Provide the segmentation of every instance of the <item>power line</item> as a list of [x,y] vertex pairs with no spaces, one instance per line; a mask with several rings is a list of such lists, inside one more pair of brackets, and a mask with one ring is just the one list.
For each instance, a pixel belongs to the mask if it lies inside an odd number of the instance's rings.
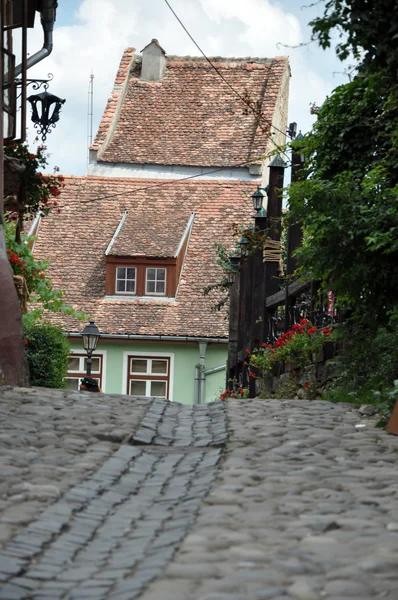
[[[132,190],[127,192],[125,191],[98,197],[93,198],[89,201],[100,201],[105,199],[112,198],[123,195],[128,195],[142,191],[145,191],[150,189],[157,188],[174,183],[184,181],[190,180],[212,174],[222,171],[225,167],[223,166],[206,172],[180,178],[172,179],[165,181],[163,181],[157,184],[143,187]],[[246,161],[229,166],[229,168],[238,168],[250,164],[255,161],[265,158],[263,156],[261,157],[252,158]],[[250,183],[250,180],[246,180]],[[241,181],[246,181],[244,180],[238,180]]]
[[[222,73],[207,56],[195,40],[179,17],[174,10],[168,1],[169,0],[164,0],[166,4],[175,17],[189,37],[194,44],[198,49],[205,59],[236,96],[244,103],[246,107],[250,109],[258,117],[258,113],[245,99],[229,82]],[[274,125],[269,120],[262,116],[269,126],[274,128],[277,131],[281,133],[285,136],[287,133],[282,131]],[[287,156],[283,149],[279,147],[269,134],[269,139],[273,142],[277,149],[282,152]]]

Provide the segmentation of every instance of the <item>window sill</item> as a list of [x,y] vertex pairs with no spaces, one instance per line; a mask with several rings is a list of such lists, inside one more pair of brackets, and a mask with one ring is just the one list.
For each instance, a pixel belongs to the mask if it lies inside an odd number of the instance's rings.
[[111,301],[140,301],[173,302],[177,301],[175,297],[155,296],[141,296],[122,294],[124,295],[115,295],[117,294],[109,296],[109,295],[104,296],[104,300]]

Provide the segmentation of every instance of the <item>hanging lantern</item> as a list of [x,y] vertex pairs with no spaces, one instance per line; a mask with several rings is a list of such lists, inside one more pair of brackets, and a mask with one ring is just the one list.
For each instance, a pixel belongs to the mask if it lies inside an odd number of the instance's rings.
[[31,103],[32,109],[32,120],[44,143],[49,132],[51,134],[51,128],[55,128],[55,124],[59,121],[61,106],[65,103],[66,99],[61,99],[54,95],[46,91],[39,94],[35,94],[28,97],[27,100]]

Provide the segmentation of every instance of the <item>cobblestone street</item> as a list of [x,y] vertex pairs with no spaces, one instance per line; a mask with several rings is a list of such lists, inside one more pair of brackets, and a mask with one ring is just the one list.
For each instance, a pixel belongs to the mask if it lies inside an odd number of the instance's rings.
[[136,400],[126,397],[37,389],[1,389],[0,396],[1,517],[0,522],[0,600],[102,600],[264,600],[331,600],[379,598],[397,599],[398,515],[396,470],[398,439],[375,427],[376,418],[363,417],[350,405],[314,401],[234,400],[192,407],[155,400]]

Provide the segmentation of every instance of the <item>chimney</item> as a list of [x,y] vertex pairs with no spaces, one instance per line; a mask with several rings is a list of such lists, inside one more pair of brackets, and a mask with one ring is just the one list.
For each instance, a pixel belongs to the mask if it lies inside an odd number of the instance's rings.
[[146,46],[142,51],[142,59],[141,80],[155,82],[162,80],[166,64],[166,54],[164,49],[159,44],[158,39],[152,39],[151,43]]

